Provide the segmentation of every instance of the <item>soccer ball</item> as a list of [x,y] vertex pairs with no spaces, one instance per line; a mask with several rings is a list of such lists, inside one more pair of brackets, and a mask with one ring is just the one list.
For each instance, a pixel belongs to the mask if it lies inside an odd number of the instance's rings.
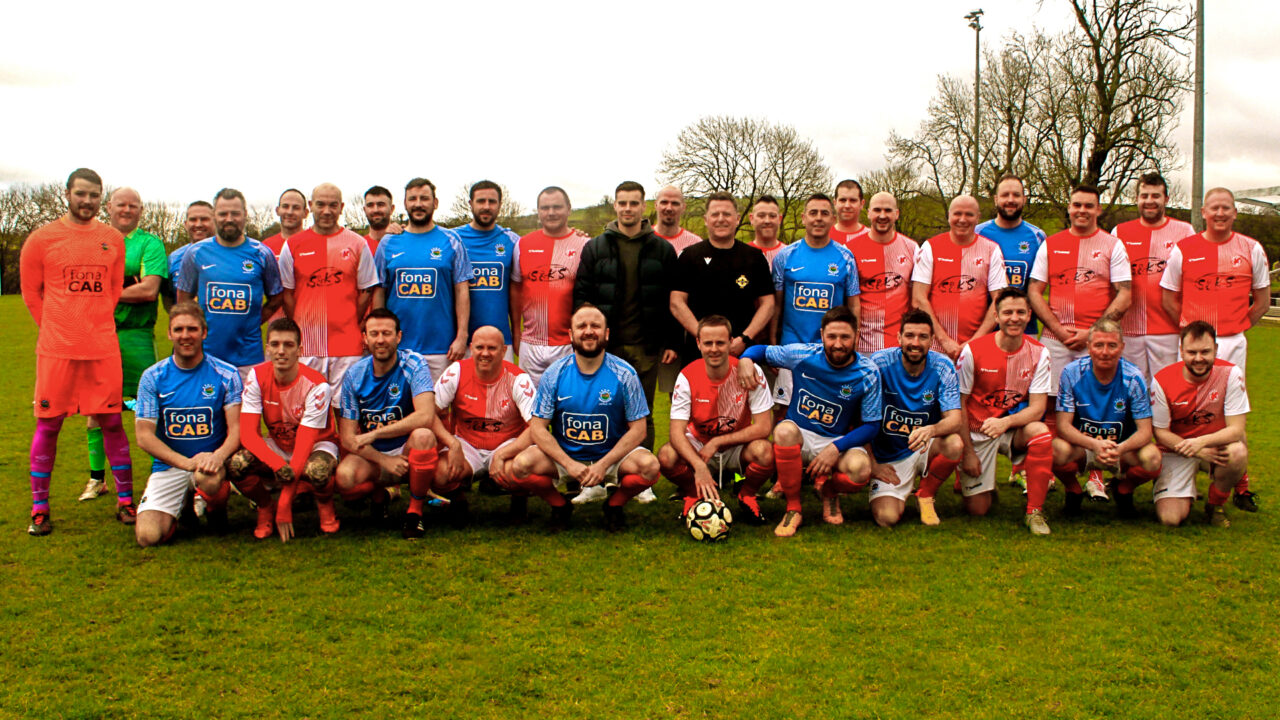
[[686,526],[690,534],[695,540],[707,542],[714,542],[722,540],[728,536],[732,519],[732,514],[728,507],[718,499],[714,500],[707,500],[703,499],[694,504],[685,516]]

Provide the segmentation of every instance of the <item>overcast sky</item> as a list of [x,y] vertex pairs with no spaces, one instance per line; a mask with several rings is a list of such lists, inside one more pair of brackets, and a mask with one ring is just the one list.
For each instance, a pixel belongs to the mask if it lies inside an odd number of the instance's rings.
[[[940,72],[972,78],[974,36],[962,16],[976,6],[985,9],[983,41],[994,46],[1012,29],[1063,29],[1070,23],[1066,0],[919,0],[893,3],[739,2],[728,4],[666,1],[609,3],[579,1],[414,3],[350,2],[273,3],[227,0],[217,3],[75,2],[11,4],[5,9],[7,36],[0,48],[0,183],[62,181],[72,168],[84,165],[100,171],[108,185],[133,185],[148,199],[188,202],[234,185],[255,203],[273,203],[282,189],[335,181],[352,199],[373,183],[399,190],[414,175],[435,180],[445,206],[464,184],[485,177],[504,183],[526,208],[545,184],[563,185],[579,206],[597,201],[623,179],[637,179],[653,190],[657,164],[682,127],[708,114],[750,115],[793,125],[816,145],[839,178],[881,168],[890,130],[911,134],[920,123]],[[1280,26],[1280,6],[1235,0],[1212,0],[1207,16],[1206,186],[1250,187],[1280,185],[1279,96],[1273,87],[1280,65],[1274,34]],[[1178,142],[1189,158],[1192,116],[1189,99]],[[1176,182],[1190,188],[1189,160]]]

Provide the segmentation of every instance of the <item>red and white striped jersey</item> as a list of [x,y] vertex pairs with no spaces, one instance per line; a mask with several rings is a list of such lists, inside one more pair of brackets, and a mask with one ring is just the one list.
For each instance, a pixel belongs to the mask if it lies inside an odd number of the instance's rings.
[[957,369],[960,394],[969,396],[966,405],[969,429],[978,432],[986,419],[1002,417],[1018,412],[1026,407],[1031,394],[1047,394],[1050,389],[1050,367],[1049,354],[1042,344],[1029,337],[1023,336],[1021,346],[1012,353],[1005,352],[996,343],[998,333],[990,333],[974,340],[963,347]]
[[915,259],[912,281],[930,285],[929,298],[935,318],[952,338],[962,344],[970,340],[984,321],[991,295],[1008,285],[1001,251],[996,243],[982,236],[975,236],[974,241],[963,247],[954,242],[949,232],[937,235],[921,245]]
[[1142,336],[1150,334],[1177,334],[1178,326],[1163,309],[1160,283],[1171,252],[1179,241],[1194,234],[1194,230],[1189,223],[1166,217],[1163,224],[1154,228],[1145,226],[1139,218],[1120,224],[1111,233],[1123,242],[1129,260],[1132,279],[1132,304],[1120,321],[1125,336]]
[[517,240],[511,276],[512,282],[521,284],[521,303],[522,341],[539,345],[565,345],[569,343],[569,328],[572,311],[572,295],[582,250],[591,238],[572,229],[563,237],[553,238],[538,229]]
[[760,247],[754,240],[749,243],[749,245],[761,251],[764,255],[769,265],[771,272],[774,258],[786,245],[784,243],[780,242],[769,248]]
[[670,419],[688,421],[688,430],[700,442],[704,444],[714,437],[738,431],[749,426],[753,414],[771,411],[773,401],[761,369],[756,367],[758,385],[750,392],[743,390],[736,379],[737,358],[729,357],[730,370],[724,379],[716,381],[708,377],[704,360],[700,359],[686,366],[678,376],[672,394]]
[[1120,240],[1100,229],[1088,237],[1078,237],[1068,229],[1050,236],[1038,251],[1032,267],[1031,278],[1046,283],[1049,289],[1049,306],[1059,322],[1068,327],[1087,328],[1099,319],[1115,296],[1114,283],[1127,282],[1132,279],[1128,256]]
[[[1212,434],[1226,427],[1226,417],[1247,414],[1250,410],[1243,372],[1234,364],[1218,358],[1206,379],[1201,382],[1188,381],[1183,374],[1184,363],[1179,362],[1162,369],[1154,376],[1151,388],[1152,422],[1156,428],[1166,428],[1184,439]],[[1166,452],[1173,449],[1161,446]]]
[[832,226],[829,232],[829,236],[832,241],[842,245],[848,249],[852,250],[852,241],[870,232],[870,226],[864,224],[861,229],[855,232],[847,232],[840,230],[835,226]]
[[673,237],[668,237],[659,233],[654,228],[654,234],[668,241],[672,246],[676,253],[677,257],[687,248],[702,241],[702,238],[688,230],[682,228],[680,233]]
[[520,435],[525,429],[533,411],[536,389],[528,374],[510,362],[503,362],[502,372],[494,382],[486,383],[477,377],[474,358],[468,358],[450,365],[434,386],[435,401],[448,430],[480,450],[495,450],[504,442]]
[[1250,328],[1248,318],[1252,289],[1270,287],[1267,257],[1261,245],[1254,239],[1239,233],[1234,233],[1226,242],[1216,244],[1200,233],[1183,239],[1172,249],[1160,287],[1182,293],[1182,307],[1180,324],[1184,326],[1195,320],[1203,320],[1213,325],[1220,336],[1240,333]]
[[856,352],[869,354],[888,347],[896,347],[901,317],[910,308],[912,273],[919,244],[899,232],[890,242],[882,244],[874,239],[869,232],[855,237],[850,241],[849,248],[854,255],[860,284],[861,317]]
[[296,304],[294,318],[302,330],[302,356],[315,357],[362,356],[364,348],[356,310],[359,292],[377,285],[377,276],[372,255],[364,238],[351,230],[342,228],[332,235],[324,236],[311,229],[301,231],[285,242],[279,257],[279,269],[283,286],[294,291]]
[[273,363],[267,361],[254,366],[245,381],[242,399],[242,413],[259,414],[267,428],[269,436],[285,453],[293,453],[298,426],[303,426],[321,431],[316,440],[336,441],[331,405],[332,389],[323,374],[305,365],[298,365],[299,374],[290,385],[281,386],[275,381]]

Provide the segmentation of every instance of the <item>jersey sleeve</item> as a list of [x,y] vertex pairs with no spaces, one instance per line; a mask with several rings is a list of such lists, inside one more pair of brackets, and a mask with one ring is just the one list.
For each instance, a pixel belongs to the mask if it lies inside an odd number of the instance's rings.
[[937,363],[936,369],[939,379],[940,392],[938,400],[940,409],[943,412],[960,409],[959,390],[957,372],[949,360],[944,359]]
[[424,358],[419,358],[419,362],[408,374],[408,381],[412,396],[416,397],[421,394],[434,391],[434,384],[432,379],[429,365]]
[[230,370],[222,375],[222,381],[225,392],[223,407],[242,404],[243,386],[238,371],[233,367],[227,366]]
[[1180,245],[1175,245],[1170,252],[1163,275],[1160,281],[1160,287],[1175,292],[1181,292],[1182,288],[1182,254],[1180,249]]
[[1112,283],[1126,282],[1130,282],[1132,279],[1131,267],[1127,253],[1122,242],[1118,239],[1114,239],[1114,241],[1110,263],[1110,277]]
[[38,327],[43,324],[44,257],[45,247],[42,236],[38,230],[21,246],[20,257],[20,285],[22,297]]
[[762,369],[757,365],[756,370],[757,386],[750,391],[748,398],[749,406],[752,415],[771,411],[774,405],[774,401]]
[[1224,415],[1228,417],[1249,414],[1250,408],[1243,371],[1237,366],[1231,368],[1226,385],[1226,396],[1224,400]]
[[1075,386],[1080,376],[1080,366],[1078,362],[1073,361],[1064,366],[1061,372],[1056,403],[1056,410],[1064,412],[1076,412]]
[[780,292],[784,290],[785,285],[784,270],[787,259],[791,251],[788,249],[792,246],[785,246],[776,255],[772,264],[771,273],[774,288],[775,292]]
[[1051,365],[1048,349],[1042,349],[1034,373],[1028,392],[1031,394],[1048,394],[1051,389]]
[[629,422],[644,418],[650,414],[649,406],[638,377],[633,370],[632,372],[619,373],[619,381],[622,388],[626,418]]
[[197,294],[199,283],[198,279],[199,271],[194,247],[183,254],[177,276],[174,280],[174,286],[180,291],[194,295]]
[[511,282],[515,283],[519,283],[523,282],[523,277],[520,270],[521,244],[522,238],[516,240],[513,247],[511,268],[510,275]]
[[863,423],[880,422],[883,416],[882,396],[881,389],[882,385],[878,369],[873,364],[863,378],[863,395],[861,405],[861,418]]
[[454,285],[470,281],[473,276],[473,269],[465,246],[456,235],[451,235],[451,242],[454,248],[453,266],[452,268]]
[[555,362],[540,379],[534,406],[533,415],[539,418],[549,420],[553,417],[555,410],[555,400],[558,389],[558,383],[560,371],[563,366]]
[[355,374],[349,370],[343,375],[339,413],[341,418],[349,420],[359,420],[359,400],[358,393],[359,383]]
[[269,297],[279,294],[283,291],[283,287],[280,276],[279,265],[274,255],[268,247],[260,245],[260,254],[259,261],[263,269],[263,283],[264,295]]
[[1252,276],[1252,289],[1270,288],[1270,277],[1268,261],[1265,251],[1261,244],[1256,241],[1252,243],[1251,254]]
[[926,284],[932,284],[933,260],[932,245],[927,241],[920,245],[915,257],[911,281]]
[[139,381],[136,398],[135,418],[157,420],[159,406],[156,386],[155,365],[143,372]]
[[1170,416],[1167,399],[1163,387],[1159,381],[1153,379],[1150,391],[1150,404],[1153,426],[1157,428],[1166,429],[1170,426]]
[[838,246],[842,252],[842,256],[844,259],[846,270],[844,286],[845,298],[853,297],[861,294],[860,282],[855,259],[852,253],[842,246]]
[[987,283],[987,288],[989,292],[994,293],[1006,287],[1008,283],[1005,265],[1003,255],[998,245],[993,251],[989,264]]
[[691,417],[691,391],[689,382],[686,376],[682,371],[676,379],[671,396],[670,419],[688,421]]
[[960,394],[965,395],[971,394],[973,384],[974,364],[974,360],[970,344],[965,344],[961,350],[957,367],[957,380],[958,390]]
[[771,345],[765,347],[765,360],[771,367],[778,368],[792,369],[797,365],[813,354],[815,350],[821,350],[821,344],[805,344],[799,343],[786,345]]
[[244,383],[242,397],[242,412],[262,415],[262,394],[261,387],[258,382],[256,372],[249,372],[247,381]]
[[1143,378],[1139,373],[1135,373],[1126,378],[1126,383],[1130,413],[1134,419],[1152,418],[1152,411],[1149,393]]
[[168,265],[163,243],[160,239],[150,235],[142,251],[140,276],[157,276],[163,278],[168,278]]
[[443,374],[435,384],[434,389],[436,406],[441,409],[446,409],[451,406],[456,396],[460,380],[461,368],[457,361],[448,366]]
[[528,374],[522,372],[516,376],[513,382],[512,395],[521,416],[527,424],[533,414],[536,392],[536,388],[532,379]]
[[1030,274],[1031,279],[1043,282],[1047,282],[1048,278],[1048,249],[1047,242],[1042,242],[1036,252]]
[[[295,282],[293,261],[291,248],[287,239],[283,244],[278,259],[278,268],[282,286],[286,289],[295,289]],[[186,253],[189,257],[190,252]]]
[[367,242],[360,238],[359,247],[359,259],[357,269],[357,285],[360,290],[368,289],[378,284],[379,278],[371,251],[369,250]]
[[319,430],[324,429],[328,423],[332,396],[331,387],[328,383],[317,383],[307,395],[304,413],[300,421],[300,426]]

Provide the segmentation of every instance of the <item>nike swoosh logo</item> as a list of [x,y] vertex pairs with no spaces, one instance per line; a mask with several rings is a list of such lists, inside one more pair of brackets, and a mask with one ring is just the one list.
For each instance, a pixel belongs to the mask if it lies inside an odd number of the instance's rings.
[[299,255],[302,256],[308,256],[316,254],[316,251],[311,251],[309,252],[300,252]]
[[788,271],[793,272],[803,270],[805,266],[800,266],[798,267],[789,267],[785,269]]
[[392,259],[394,259],[399,257],[405,253],[402,252],[398,252],[400,253],[392,253],[388,256]]
[[566,396],[560,397],[562,396],[557,396],[557,401],[564,401],[572,398],[572,396]]
[[163,393],[159,394],[159,398],[166,398],[173,395],[176,391],[172,391],[168,393]]
[[815,378],[806,374],[802,372],[801,374],[802,378],[813,380],[817,378]]
[[212,268],[216,266],[216,264],[210,264],[208,265],[201,265],[201,270],[206,270]]

